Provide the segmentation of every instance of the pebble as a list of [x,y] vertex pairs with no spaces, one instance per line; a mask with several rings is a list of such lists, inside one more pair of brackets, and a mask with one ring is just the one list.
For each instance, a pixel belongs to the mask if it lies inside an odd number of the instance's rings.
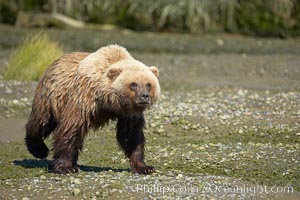
[[183,178],[183,174],[178,174],[176,177],[176,179],[182,179]]
[[161,134],[165,132],[166,131],[162,128],[161,128],[156,131],[160,134]]
[[80,189],[76,188],[75,187],[72,191],[72,195],[76,196],[82,191]]
[[[109,196],[110,192],[117,193],[132,194],[136,189],[136,184],[166,185],[210,183],[217,183],[224,186],[237,180],[235,178],[214,176],[205,174],[194,173],[192,171],[218,168],[228,175],[237,174],[251,162],[257,159],[267,163],[270,159],[276,168],[277,159],[284,160],[283,155],[294,156],[293,160],[286,157],[284,162],[289,163],[291,171],[281,172],[286,176],[293,173],[294,167],[298,160],[296,156],[300,146],[292,143],[289,147],[285,142],[279,143],[265,143],[256,140],[238,143],[216,141],[202,144],[202,137],[211,136],[217,133],[220,137],[226,133],[252,134],[257,138],[274,136],[266,130],[270,130],[286,133],[288,137],[294,139],[300,135],[298,131],[300,126],[299,120],[300,114],[299,106],[300,92],[260,92],[237,88],[217,87],[211,87],[205,92],[201,91],[169,93],[163,92],[164,98],[145,114],[147,121],[147,133],[158,141],[162,138],[159,134],[168,132],[172,137],[175,129],[179,136],[199,136],[199,140],[192,141],[182,144],[173,144],[172,140],[156,146],[147,146],[147,154],[153,163],[161,163],[161,169],[151,176],[133,175],[126,171],[121,173],[114,170],[94,172],[82,172],[78,174],[69,176],[49,175],[40,175],[36,178],[20,180],[19,184],[13,180],[5,181],[5,188],[16,186],[13,195],[22,189],[33,195],[41,194],[46,191],[54,199],[60,198],[54,194],[59,193],[64,199],[69,195],[78,196],[79,194],[86,195],[86,199],[101,199]],[[195,199],[199,197],[206,199],[244,199],[244,194],[211,193],[191,194],[187,195],[174,192],[162,195],[153,191],[139,194],[147,199],[151,197],[155,199],[172,199],[175,195],[180,199],[188,198]],[[16,108],[25,109],[29,115],[32,98],[29,94],[12,98],[8,92],[9,98],[0,97],[0,108],[7,113],[0,116],[8,115],[13,117],[19,114]],[[108,158],[116,162],[119,168],[128,167],[128,160],[123,158],[123,152]],[[180,166],[192,166],[190,174],[170,169],[179,161],[175,160],[180,158]],[[85,158],[93,151],[84,149]],[[16,93],[16,87],[10,86],[11,94]],[[234,167],[229,168],[228,163],[234,163]],[[100,161],[99,166],[105,165],[105,161]],[[91,190],[96,197],[89,196]],[[166,136],[165,141],[170,140]]]
[[74,179],[73,183],[77,184],[81,184],[81,183],[80,179],[76,178],[77,179]]
[[12,94],[14,92],[8,87],[6,87],[5,90],[5,94]]
[[199,148],[198,146],[198,150],[202,151],[206,149],[205,148],[204,146],[200,146]]

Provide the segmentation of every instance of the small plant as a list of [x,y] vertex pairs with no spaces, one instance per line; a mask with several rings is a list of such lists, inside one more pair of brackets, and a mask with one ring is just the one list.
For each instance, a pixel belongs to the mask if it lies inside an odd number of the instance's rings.
[[47,67],[56,59],[60,57],[63,53],[62,48],[55,42],[51,41],[46,33],[37,33],[36,35],[30,36],[25,39],[14,51],[11,55],[8,65],[4,73],[4,79],[9,80],[13,79],[23,81],[35,81],[39,79],[44,72]]

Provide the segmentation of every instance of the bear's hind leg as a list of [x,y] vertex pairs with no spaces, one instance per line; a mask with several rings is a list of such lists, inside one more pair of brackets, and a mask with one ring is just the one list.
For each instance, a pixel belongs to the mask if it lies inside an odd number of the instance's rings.
[[64,174],[69,173],[74,173],[79,172],[79,167],[77,164],[78,156],[83,144],[83,140],[82,135],[85,135],[85,133],[75,132],[72,133],[68,132],[59,132],[63,129],[59,128],[55,134],[54,137],[54,141],[53,145],[54,155],[53,157],[54,159],[51,164],[50,169],[52,172]]
[[56,122],[53,116],[50,112],[46,113],[48,112],[43,113],[42,117],[38,115],[39,113],[32,111],[31,115],[25,127],[26,129],[26,134],[25,141],[28,151],[35,157],[40,159],[44,159],[48,156],[49,152],[49,150],[44,141],[51,133],[55,128],[56,126]]
[[154,172],[155,168],[152,166],[147,166],[144,161],[144,151],[145,137],[143,131],[144,126],[145,124],[144,117],[142,116],[138,117],[134,116],[133,117],[129,117],[125,118],[121,117],[118,118],[117,127],[117,139],[119,144],[123,150],[125,154],[130,160],[131,170],[133,173],[144,174],[149,174]]

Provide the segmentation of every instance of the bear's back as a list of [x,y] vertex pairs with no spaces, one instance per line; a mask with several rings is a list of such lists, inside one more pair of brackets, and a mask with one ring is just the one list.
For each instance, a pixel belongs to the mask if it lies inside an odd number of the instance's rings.
[[89,55],[89,53],[79,52],[72,52],[74,53],[67,54],[58,59],[51,64],[47,69],[41,81],[46,88],[51,92],[57,88],[67,88],[70,83],[71,85],[74,80],[77,69],[80,62]]
[[76,82],[76,75],[79,63],[85,58],[89,55],[89,53],[79,52],[72,52],[74,53],[67,54],[58,59],[51,64],[46,70],[36,89],[35,95],[42,94],[50,103],[55,116],[59,119],[60,112],[65,105],[71,93],[73,93],[74,85]]

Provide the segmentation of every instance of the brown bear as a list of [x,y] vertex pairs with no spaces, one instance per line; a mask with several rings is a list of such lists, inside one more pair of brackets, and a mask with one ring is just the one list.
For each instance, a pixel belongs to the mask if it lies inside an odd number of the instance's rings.
[[159,72],[155,66],[148,67],[141,62],[134,59],[125,48],[117,45],[111,45],[101,48],[93,53],[76,52],[64,55],[50,65],[39,82],[35,91],[30,117],[26,125],[26,133],[25,142],[30,153],[37,158],[43,159],[48,156],[49,150],[43,141],[53,132],[53,144],[54,158],[50,165],[53,172],[62,173],[78,172],[79,170],[77,163],[79,153],[82,149],[84,139],[90,129],[96,129],[105,125],[111,120],[117,120],[116,131],[116,137],[119,145],[130,160],[131,172],[142,174],[140,173],[148,174],[154,172],[154,167],[146,165],[144,161],[144,151],[145,137],[143,131],[145,125],[145,121],[143,111],[148,108],[156,102],[160,94],[160,86],[157,77]]

